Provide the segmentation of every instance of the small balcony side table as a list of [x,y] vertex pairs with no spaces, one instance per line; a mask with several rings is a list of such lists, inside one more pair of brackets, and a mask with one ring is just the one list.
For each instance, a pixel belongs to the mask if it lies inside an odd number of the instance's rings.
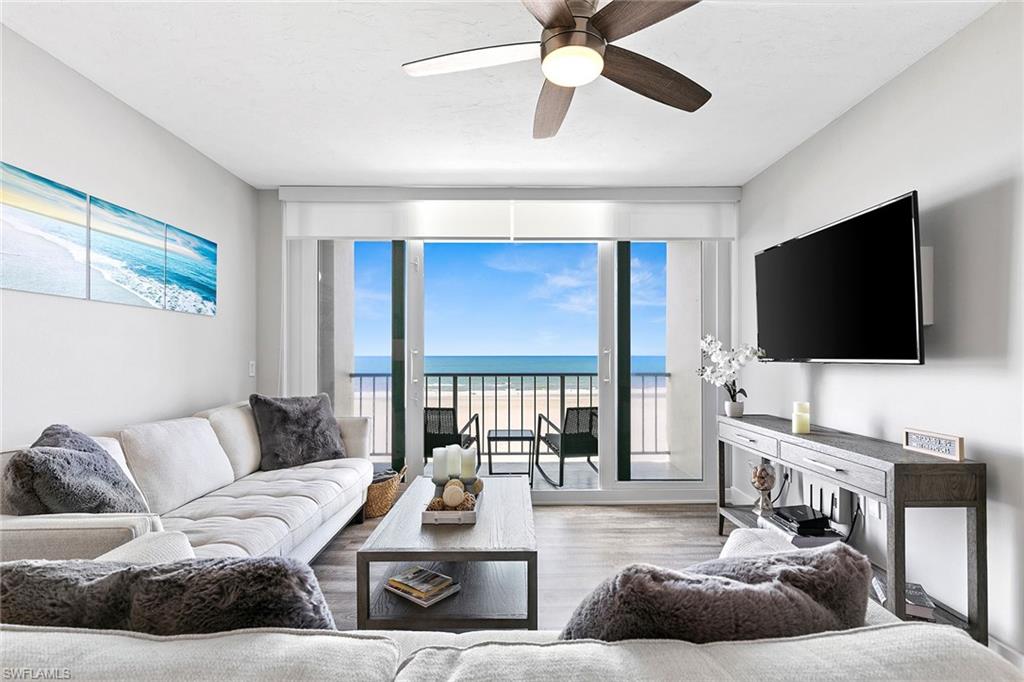
[[[491,429],[487,431],[487,441],[488,475],[528,475],[531,489],[533,482],[534,442],[534,432],[528,429],[510,430]],[[494,472],[492,456],[493,444],[502,442],[508,443],[525,442],[529,444],[528,457],[528,471]]]

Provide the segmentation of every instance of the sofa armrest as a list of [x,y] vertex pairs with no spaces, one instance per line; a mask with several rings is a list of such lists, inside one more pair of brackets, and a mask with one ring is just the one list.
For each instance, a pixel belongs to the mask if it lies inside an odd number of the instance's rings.
[[337,420],[346,452],[348,457],[368,459],[370,455],[370,420],[366,417],[338,417]]
[[96,561],[108,561],[125,562],[138,565],[165,563],[196,558],[195,554],[185,534],[177,531],[166,531],[162,532],[150,532],[96,557]]
[[62,560],[71,559],[92,559],[149,532],[162,531],[163,527],[159,516],[151,514],[94,514],[90,513],[72,514],[17,515],[0,515],[0,560],[6,561],[32,559]]

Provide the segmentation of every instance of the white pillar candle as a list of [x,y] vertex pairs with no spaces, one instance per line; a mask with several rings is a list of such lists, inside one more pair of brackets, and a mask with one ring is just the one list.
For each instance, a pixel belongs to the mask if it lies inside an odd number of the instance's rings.
[[437,485],[443,485],[448,479],[448,471],[447,448],[443,447],[434,447],[432,453],[433,467],[431,480]]
[[793,414],[810,414],[810,402],[793,402]]
[[448,446],[447,450],[448,470],[448,474],[449,478],[458,478],[461,472],[461,457],[462,449],[459,445],[453,444]]
[[474,478],[476,475],[476,451],[475,447],[471,447],[462,450],[461,455],[461,479],[467,479]]
[[810,433],[810,416],[808,413],[794,412],[792,415],[792,432],[796,434],[805,434]]

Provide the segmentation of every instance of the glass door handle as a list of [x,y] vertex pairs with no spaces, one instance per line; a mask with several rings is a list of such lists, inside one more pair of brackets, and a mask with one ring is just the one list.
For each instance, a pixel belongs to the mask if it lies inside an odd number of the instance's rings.
[[605,364],[606,372],[602,382],[606,383],[611,383],[612,367],[612,353],[610,348],[605,348],[602,352],[606,359],[606,366]]
[[416,371],[415,366],[415,360],[419,353],[418,349],[410,349],[409,369],[410,375],[412,385],[413,384],[419,384],[419,376]]

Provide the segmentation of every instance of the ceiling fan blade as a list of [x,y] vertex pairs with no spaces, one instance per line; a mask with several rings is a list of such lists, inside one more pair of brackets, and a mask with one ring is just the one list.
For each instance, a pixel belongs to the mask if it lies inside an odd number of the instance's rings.
[[667,105],[690,112],[696,111],[710,99],[711,93],[703,87],[685,76],[649,58],[613,45],[607,45],[605,50],[603,76],[632,91]]
[[445,54],[406,63],[401,66],[408,75],[416,77],[442,74],[477,69],[540,58],[540,42],[525,42],[478,48]]
[[554,137],[557,133],[565,117],[571,102],[575,89],[556,85],[545,79],[538,101],[535,113],[533,137],[539,139]]
[[701,0],[614,0],[597,12],[591,19],[591,25],[598,29],[607,41],[611,42],[622,38],[668,18],[698,3]]
[[575,20],[566,0],[521,0],[523,5],[527,8],[544,28],[570,27],[575,25]]

